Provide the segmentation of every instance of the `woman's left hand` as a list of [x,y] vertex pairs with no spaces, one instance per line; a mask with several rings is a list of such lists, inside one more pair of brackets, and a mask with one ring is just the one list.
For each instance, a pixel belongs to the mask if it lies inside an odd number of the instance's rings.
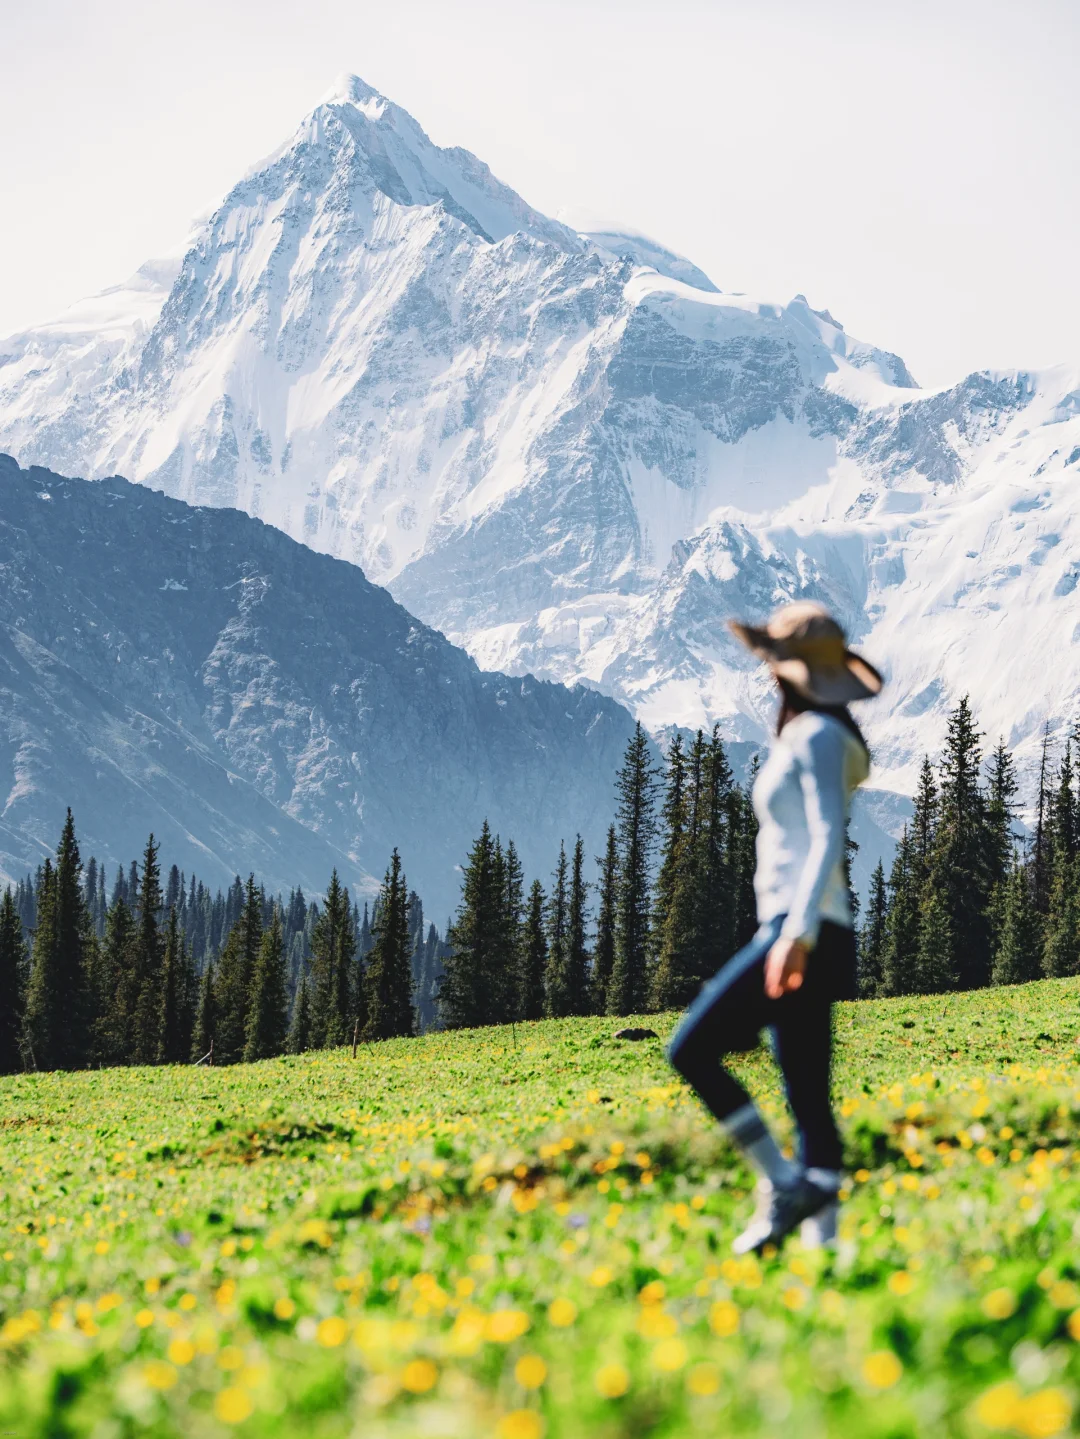
[[780,938],[774,942],[767,955],[764,971],[764,985],[767,998],[778,999],[787,993],[798,989],[802,986],[809,953],[804,944],[798,940]]

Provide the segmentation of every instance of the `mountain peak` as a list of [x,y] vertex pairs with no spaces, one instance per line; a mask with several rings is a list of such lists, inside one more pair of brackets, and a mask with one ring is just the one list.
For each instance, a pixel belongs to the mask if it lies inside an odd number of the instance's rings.
[[342,71],[335,79],[332,85],[322,97],[320,103],[324,105],[339,104],[351,104],[363,110],[369,119],[378,119],[390,103],[387,98],[357,75]]

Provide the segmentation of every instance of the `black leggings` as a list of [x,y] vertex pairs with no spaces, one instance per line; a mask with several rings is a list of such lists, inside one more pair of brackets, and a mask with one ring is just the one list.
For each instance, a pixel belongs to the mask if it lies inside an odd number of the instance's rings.
[[842,1148],[831,1107],[830,1088],[832,1000],[849,992],[854,978],[855,950],[853,931],[824,921],[801,987],[773,1001],[764,992],[764,961],[782,926],[783,916],[761,927],[753,939],[703,987],[681,1023],[669,1047],[669,1059],[719,1121],[750,1101],[746,1091],[719,1062],[728,1053],[754,1048],[761,1030],[770,1027],[789,1102],[798,1127],[802,1165],[833,1170],[841,1168]]

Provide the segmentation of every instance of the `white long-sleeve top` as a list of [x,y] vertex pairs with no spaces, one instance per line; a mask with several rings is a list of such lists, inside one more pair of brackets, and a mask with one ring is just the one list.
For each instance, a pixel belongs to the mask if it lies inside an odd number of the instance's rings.
[[808,710],[789,720],[776,740],[753,788],[753,803],[759,826],[756,847],[755,891],[760,924],[786,914],[781,937],[802,940],[809,948],[816,944],[822,919],[850,929],[853,925],[850,897],[843,873],[846,828],[852,793],[869,775],[868,752],[846,725],[831,716]]

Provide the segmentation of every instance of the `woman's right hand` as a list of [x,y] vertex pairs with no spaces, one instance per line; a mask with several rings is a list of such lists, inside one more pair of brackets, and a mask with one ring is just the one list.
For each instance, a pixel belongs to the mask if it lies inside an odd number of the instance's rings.
[[809,952],[800,940],[779,938],[772,945],[767,956],[764,971],[765,994],[771,999],[779,999],[785,994],[802,987]]

